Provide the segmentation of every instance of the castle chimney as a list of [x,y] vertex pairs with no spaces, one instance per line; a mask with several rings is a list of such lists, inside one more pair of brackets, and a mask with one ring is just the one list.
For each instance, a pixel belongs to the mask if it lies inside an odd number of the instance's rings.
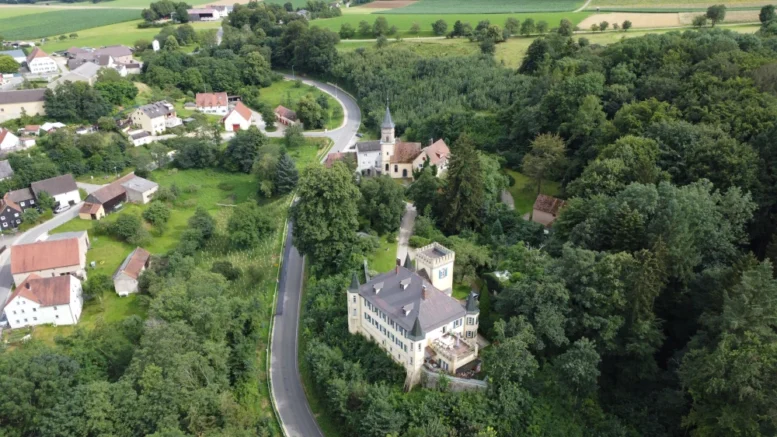
[[401,265],[401,259],[397,258],[396,260],[395,273],[398,274],[399,272],[399,268]]
[[427,298],[427,288],[426,284],[423,284],[422,287],[422,292],[421,294],[422,300],[426,300]]

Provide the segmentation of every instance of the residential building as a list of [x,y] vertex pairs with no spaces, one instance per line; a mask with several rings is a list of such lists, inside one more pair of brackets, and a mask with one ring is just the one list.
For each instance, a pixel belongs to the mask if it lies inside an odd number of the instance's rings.
[[11,328],[14,329],[23,327],[47,324],[58,325],[72,325],[77,323],[81,315],[83,302],[81,281],[73,276],[69,275],[50,277],[42,277],[36,274],[30,274],[12,293],[5,307],[4,312]]
[[146,204],[150,202],[157,191],[158,191],[159,185],[155,182],[136,176],[121,184],[126,192],[127,201],[129,202],[141,204]]
[[247,130],[252,125],[253,115],[252,111],[241,102],[237,102],[233,109],[222,119],[226,132],[235,132],[241,130]]
[[29,115],[45,115],[44,103],[45,99],[45,87],[40,89],[0,91],[0,122],[3,122],[20,117],[24,114]]
[[86,220],[100,220],[108,213],[113,211],[119,207],[125,202],[131,202],[145,204],[151,201],[158,188],[158,184],[139,177],[132,173],[130,173],[117,180],[99,189],[87,196],[84,203],[79,211],[79,217]]
[[34,47],[26,59],[27,67],[31,74],[48,74],[57,73],[60,71],[57,63],[42,50],[38,47]]
[[78,55],[82,54],[91,53],[91,51],[83,48],[73,47],[71,47],[65,51],[65,56],[69,59],[75,59]]
[[134,131],[128,132],[128,136],[133,145],[136,147],[147,144],[149,144],[154,141],[154,137],[149,133],[143,130],[136,130]]
[[41,126],[39,125],[27,125],[19,131],[22,135],[30,136],[34,135],[35,136],[39,135],[41,130]]
[[91,243],[89,239],[87,231],[74,231],[70,232],[66,232],[53,234],[45,234],[42,240],[49,241],[55,241],[62,240],[75,239],[78,241],[79,249],[82,253],[86,253],[87,250],[91,248]]
[[153,135],[160,134],[169,128],[175,127],[181,125],[182,121],[177,116],[174,106],[166,101],[160,101],[138,107],[131,115],[132,124],[137,126]]
[[7,129],[0,127],[0,150],[6,150],[4,151],[15,149],[20,147],[21,143],[19,138]]
[[229,109],[228,106],[228,96],[226,92],[219,93],[197,93],[195,100],[195,110],[207,114],[226,115]]
[[423,365],[453,374],[458,370],[476,360],[478,356],[477,334],[479,322],[479,311],[474,293],[469,296],[463,304],[440,289],[450,284],[455,256],[453,252],[436,243],[418,250],[427,258],[419,263],[418,271],[414,269],[408,256],[403,266],[398,264],[394,270],[379,275],[360,285],[355,274],[346,294],[348,313],[348,326],[350,334],[360,334],[375,342],[391,356],[393,360],[405,367],[408,375],[407,387],[417,383],[420,378],[420,370]]
[[541,224],[546,227],[550,227],[559,215],[560,211],[565,205],[565,201],[548,195],[540,194],[535,201],[531,216],[531,221]]
[[55,239],[26,244],[11,245],[11,273],[18,288],[29,274],[35,274],[41,277],[52,277],[66,275],[74,275],[84,280],[86,279],[86,251],[81,240],[76,237],[64,239]]
[[10,164],[9,160],[3,160],[1,161],[0,162],[0,181],[5,180],[11,178],[14,174],[14,172]]
[[296,112],[283,106],[279,105],[274,111],[276,117],[276,121],[284,125],[289,126],[298,124],[299,122]]
[[53,197],[56,206],[65,205],[74,205],[82,200],[76,182],[71,174],[67,174],[31,183],[31,190],[37,200],[44,191]]
[[130,253],[116,271],[113,276],[115,290],[118,295],[123,297],[138,291],[138,279],[140,275],[148,266],[150,258],[150,253],[142,248],[138,247]]
[[41,126],[41,131],[48,133],[50,133],[59,129],[66,127],[66,125],[62,123],[58,122],[47,122],[42,125]]
[[205,8],[198,8],[188,9],[187,12],[189,16],[189,21],[216,21],[224,18],[229,14],[225,9],[217,8],[212,7],[214,6],[209,6]]
[[98,55],[92,52],[88,52],[86,53],[77,55],[73,58],[67,61],[67,65],[69,70],[73,71],[81,66],[88,64],[92,64],[101,68],[114,68],[117,64],[113,58],[109,55]]
[[6,55],[12,57],[18,64],[22,65],[27,59],[27,55],[20,49],[13,50],[0,51],[0,56]]
[[395,126],[388,105],[381,126],[381,140],[360,142],[356,144],[358,165],[356,170],[361,174],[367,176],[388,175],[394,178],[412,178],[414,170],[422,168],[427,159],[430,164],[436,166],[438,175],[445,171],[450,153],[449,149],[443,140],[439,140],[424,148],[421,143],[396,141],[395,132]]
[[95,49],[94,54],[98,56],[110,56],[116,63],[121,64],[127,64],[131,63],[136,62],[133,57],[133,53],[132,49],[126,46],[122,45],[113,45],[111,46],[107,46],[97,49]]
[[13,203],[17,205],[17,209],[22,212],[27,209],[33,207],[37,208],[36,200],[32,191],[28,188],[21,188],[23,189],[14,190],[7,192],[4,197],[7,203]]
[[21,216],[23,209],[16,203],[9,199],[9,193],[6,193],[0,203],[0,227],[4,231],[18,227],[21,223]]
[[98,74],[102,67],[96,64],[90,63],[84,63],[54,81],[51,82],[46,86],[51,89],[55,89],[60,85],[66,82],[84,82],[90,85],[94,85],[98,77]]

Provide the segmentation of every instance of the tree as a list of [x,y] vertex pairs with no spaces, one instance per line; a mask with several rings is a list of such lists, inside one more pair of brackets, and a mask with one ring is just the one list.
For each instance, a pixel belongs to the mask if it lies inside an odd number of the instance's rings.
[[44,105],[47,115],[63,122],[69,122],[74,123],[86,121],[95,122],[98,118],[110,114],[112,108],[110,103],[105,100],[101,94],[87,83],[83,82],[65,82],[57,87],[55,90],[47,89],[45,93],[45,100]]
[[602,31],[606,31],[609,26],[609,22],[605,21],[602,21],[599,25],[600,30]]
[[281,157],[278,161],[275,177],[274,185],[275,193],[281,195],[289,193],[296,188],[299,178],[299,174],[294,162],[287,153],[282,153]]
[[444,229],[451,234],[456,234],[465,229],[476,229],[480,228],[482,210],[485,204],[483,181],[481,177],[480,160],[474,146],[473,140],[466,134],[462,134],[455,143],[449,159],[449,167],[447,173],[447,183],[443,190],[443,201],[446,206],[442,221]]
[[307,129],[318,129],[323,128],[325,116],[324,111],[318,103],[312,94],[307,94],[298,101],[296,111],[300,120]]
[[5,55],[0,55],[0,73],[16,73],[20,66],[11,56]]
[[420,31],[420,25],[416,22],[414,22],[411,26],[409,30],[409,33],[413,35],[417,35]]
[[506,20],[504,27],[511,35],[514,35],[518,33],[520,28],[520,21],[513,17],[508,17]]
[[260,52],[250,52],[244,58],[244,68],[242,74],[245,83],[256,86],[267,87],[271,85],[273,76],[270,63]]
[[595,23],[593,24],[592,24],[590,28],[592,32],[596,32],[600,30],[599,24]]
[[[137,87],[130,81],[120,77],[114,77],[110,76],[110,73],[115,73],[118,76],[118,74],[115,70],[107,69],[103,69],[93,88],[98,91],[105,100],[115,105],[124,105],[133,102],[138,93]],[[111,72],[107,74],[101,73],[103,71]]]
[[218,146],[212,141],[205,138],[199,138],[179,137],[166,141],[171,149],[176,150],[173,163],[180,168],[184,169],[193,168],[207,168],[212,167],[217,158]]
[[387,36],[381,35],[377,37],[376,42],[376,47],[380,49],[385,47],[389,44]]
[[724,21],[726,13],[726,5],[722,4],[715,5],[709,6],[706,13],[706,17],[711,21],[713,27],[719,22]]
[[172,35],[169,35],[165,40],[163,45],[163,49],[167,51],[177,51],[180,47],[178,41],[176,37]]
[[256,246],[264,239],[272,233],[273,227],[272,222],[265,212],[257,205],[255,201],[251,200],[240,204],[235,208],[227,223],[227,229],[231,246],[238,249],[250,249]]
[[268,105],[262,105],[259,112],[261,113],[262,120],[265,122],[265,127],[267,130],[271,130],[275,128],[275,115],[274,111],[272,107]]
[[775,11],[775,5],[767,5],[762,7],[759,13],[759,19],[763,26],[765,26],[772,22],[776,18]]
[[540,35],[547,33],[548,31],[549,26],[547,22],[542,20],[537,22],[536,27],[537,33],[542,34]]
[[565,19],[561,19],[559,27],[558,30],[558,34],[562,36],[569,37],[573,36],[574,31],[574,27],[570,20]]
[[385,17],[381,16],[374,21],[372,30],[373,36],[378,37],[388,35],[389,31],[389,26],[388,22]]
[[302,253],[311,257],[314,264],[324,270],[335,270],[349,264],[357,239],[356,230],[358,226],[358,206],[361,194],[355,185],[351,173],[344,164],[336,163],[330,170],[320,166],[309,167],[303,172],[298,189],[298,202],[292,207],[291,214],[294,224],[294,244]]
[[24,223],[32,224],[36,223],[40,218],[41,214],[34,208],[29,208],[24,210],[21,217]]
[[563,140],[560,136],[553,134],[542,134],[535,138],[532,144],[531,150],[523,157],[522,172],[535,181],[537,189],[536,193],[541,195],[542,181],[547,178],[556,173],[565,162],[565,145]]
[[363,20],[359,22],[358,31],[359,35],[363,37],[368,37],[372,36],[372,28],[368,22]]
[[706,26],[708,18],[704,15],[699,15],[694,17],[692,21],[692,25],[695,27],[702,27]]
[[97,119],[97,126],[100,131],[116,131],[117,125],[116,120],[112,117],[108,116],[104,116]]
[[340,38],[343,39],[350,39],[354,37],[356,33],[356,29],[352,28],[354,27],[348,23],[344,23],[341,27],[339,33]]
[[447,30],[448,26],[446,22],[444,20],[440,19],[439,19],[432,24],[433,33],[438,36],[444,35]]
[[480,49],[482,54],[489,55],[494,55],[496,50],[496,46],[494,40],[492,39],[484,39],[479,43],[479,47]]
[[435,175],[431,168],[428,167],[423,169],[412,184],[407,191],[408,198],[412,200],[418,212],[422,214],[429,209],[432,213],[437,209],[438,193],[441,186],[441,182]]
[[188,219],[188,228],[194,230],[205,240],[210,239],[215,232],[215,221],[205,209],[201,207],[197,207],[193,216]]
[[171,213],[170,209],[161,201],[154,201],[149,206],[142,214],[142,218],[159,230],[164,230],[165,226],[169,220]]
[[553,365],[559,375],[558,379],[561,384],[566,387],[567,391],[574,394],[575,399],[580,397],[586,398],[596,392],[597,385],[597,381],[600,374],[599,365],[601,360],[593,342],[584,337],[573,343],[567,351],[560,355],[554,360]]
[[37,197],[38,206],[43,210],[48,210],[52,211],[55,207],[56,203],[55,199],[49,193],[45,191],[40,191]]
[[528,18],[521,23],[520,32],[521,36],[529,36],[536,31],[536,28],[534,20],[532,18]]
[[76,33],[72,33],[68,35],[70,39],[74,39],[78,38],[78,34]]
[[140,217],[131,214],[123,213],[112,223],[110,224],[108,229],[110,234],[132,245],[143,245],[149,238],[147,231],[143,227]]
[[291,2],[287,2],[283,4],[284,8],[287,12],[292,12],[294,11],[294,7],[292,3]]
[[241,130],[236,133],[234,137],[230,139],[222,156],[222,164],[226,170],[235,172],[250,173],[258,153],[259,149],[268,144],[269,140],[258,128],[252,126],[247,130]]
[[362,180],[360,185],[361,199],[359,206],[360,216],[366,219],[370,228],[380,234],[392,233],[398,230],[402,216],[405,210],[404,190],[388,176],[366,178]]
[[632,22],[628,20],[625,20],[622,24],[621,26],[624,31],[627,31],[632,28]]

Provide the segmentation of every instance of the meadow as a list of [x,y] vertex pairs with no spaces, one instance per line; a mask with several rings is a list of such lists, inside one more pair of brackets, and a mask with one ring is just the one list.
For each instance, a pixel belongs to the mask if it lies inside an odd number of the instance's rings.
[[[514,170],[505,170],[514,180],[513,185],[507,189],[513,197],[515,204],[515,210],[521,214],[525,214],[530,212],[537,197],[536,186],[533,181],[526,176]],[[556,196],[560,191],[560,183],[551,181],[543,181],[541,189],[542,194]]]
[[267,103],[274,108],[281,104],[290,109],[295,109],[297,103],[301,98],[307,94],[311,94],[315,97],[325,95],[329,104],[329,121],[326,126],[327,129],[333,129],[338,127],[342,124],[344,115],[338,102],[330,95],[321,91],[315,87],[303,84],[302,83],[299,87],[295,81],[283,80],[272,83],[274,84],[269,87],[260,89],[260,101]]
[[[556,27],[562,19],[567,19],[576,24],[589,16],[590,12],[563,12],[552,12],[550,13],[496,14],[417,14],[413,15],[401,14],[386,16],[389,26],[396,26],[398,30],[398,35],[403,37],[422,36],[433,36],[431,24],[440,19],[446,21],[448,25],[448,31],[452,29],[454,23],[458,20],[469,23],[474,27],[479,21],[488,20],[492,23],[502,26],[510,16],[522,21],[530,17],[536,21],[546,21],[551,28]],[[343,24],[347,23],[357,29],[360,21],[366,21],[371,24],[377,19],[376,14],[346,14],[340,17],[315,20],[311,22],[311,26],[316,26],[338,32]],[[412,35],[408,32],[414,23],[418,23],[421,30],[418,35]],[[354,39],[361,39],[358,34]]]
[[138,10],[114,9],[73,9],[71,10],[61,10],[49,11],[35,14],[31,13],[0,19],[0,27],[3,37],[7,39],[31,39],[71,33],[99,26],[104,26],[129,21],[138,18]]
[[495,13],[557,12],[574,11],[586,2],[579,0],[421,0],[405,7],[381,11],[382,14],[438,14],[442,11],[449,13],[461,13],[472,14]]
[[774,2],[759,0],[728,0],[715,2],[710,0],[686,0],[682,1],[674,0],[592,0],[587,9],[596,9],[596,7],[613,7],[638,6],[645,7],[666,6],[672,8],[682,7],[688,5],[704,6],[705,7],[714,4],[724,4],[728,7],[742,6],[747,7],[758,7],[772,3]]

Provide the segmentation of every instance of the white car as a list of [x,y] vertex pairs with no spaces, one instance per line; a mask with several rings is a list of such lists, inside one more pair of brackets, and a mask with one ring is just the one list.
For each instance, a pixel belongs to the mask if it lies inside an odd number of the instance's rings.
[[54,213],[57,214],[61,213],[70,209],[72,205],[66,204],[62,205],[61,205],[55,208]]

